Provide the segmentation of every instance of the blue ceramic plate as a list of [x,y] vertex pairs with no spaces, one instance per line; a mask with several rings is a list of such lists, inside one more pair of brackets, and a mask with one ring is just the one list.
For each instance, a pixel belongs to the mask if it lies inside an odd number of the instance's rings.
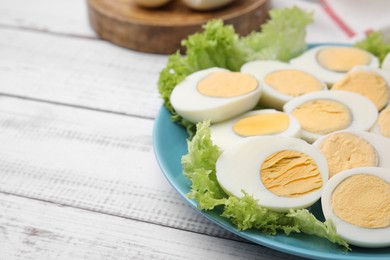
[[[390,259],[390,248],[373,249],[353,247],[351,252],[345,252],[339,247],[323,239],[303,234],[291,234],[289,237],[281,233],[274,236],[263,234],[257,231],[239,231],[226,219],[220,216],[218,210],[206,211],[201,211],[197,209],[198,212],[217,224],[237,235],[253,242],[279,251],[304,257],[322,259]],[[188,199],[185,195],[190,191],[190,181],[182,175],[181,156],[187,153],[187,145],[186,140],[188,136],[184,128],[172,122],[168,111],[162,107],[155,121],[153,136],[153,143],[156,156],[163,173],[170,183],[187,202],[196,209],[196,202]],[[318,218],[323,220],[320,203],[318,203],[308,209]]]
[[[174,123],[170,119],[170,113],[162,106],[156,119],[153,134],[153,142],[155,154],[158,162],[163,173],[170,183],[189,204],[198,210],[198,212],[217,224],[231,232],[241,237],[249,240],[255,243],[283,252],[308,258],[323,259],[390,259],[390,247],[377,249],[373,249],[356,247],[352,247],[352,251],[348,252],[344,252],[340,247],[324,239],[313,236],[302,234],[293,234],[286,236],[283,232],[274,236],[266,235],[254,230],[248,231],[239,231],[226,219],[220,216],[220,212],[216,210],[208,211],[202,211],[197,209],[195,201],[189,199],[185,196],[190,190],[190,181],[182,175],[181,156],[187,153],[187,145],[186,141],[188,137],[186,130],[182,127]],[[320,220],[324,220],[321,208],[320,202],[317,203],[308,209]],[[317,44],[310,44],[308,48],[317,46]]]

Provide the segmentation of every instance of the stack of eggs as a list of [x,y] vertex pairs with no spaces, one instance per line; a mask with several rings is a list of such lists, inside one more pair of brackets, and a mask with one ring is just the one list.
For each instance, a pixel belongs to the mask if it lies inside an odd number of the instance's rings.
[[390,247],[390,58],[388,54],[380,69],[378,58],[365,51],[348,46],[320,46],[311,49],[287,63],[275,61],[252,61],[243,65],[240,72],[233,72],[220,68],[212,68],[196,72],[189,76],[173,90],[170,101],[176,112],[184,118],[194,123],[205,120],[211,120],[211,138],[223,151],[216,164],[217,179],[222,188],[230,195],[242,197],[244,191],[257,199],[259,205],[278,211],[308,207],[320,199],[325,217],[332,220],[336,227],[338,234],[351,244],[368,247]]

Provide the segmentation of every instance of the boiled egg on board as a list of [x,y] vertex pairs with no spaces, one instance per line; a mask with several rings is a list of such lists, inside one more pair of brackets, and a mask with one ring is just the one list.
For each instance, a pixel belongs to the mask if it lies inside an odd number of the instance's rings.
[[354,92],[362,95],[366,97],[372,101],[376,106],[379,111],[383,109],[389,102],[390,96],[390,73],[384,70],[376,68],[372,68],[367,66],[357,66],[352,69],[340,80],[335,83],[331,88],[331,90],[342,90]]
[[311,143],[321,136],[340,130],[358,130],[367,131],[371,129],[377,120],[378,114],[376,106],[368,99],[362,95],[347,91],[325,91],[309,93],[291,100],[284,105],[283,111],[290,114],[297,119],[301,126],[301,137],[305,140]]
[[187,6],[195,10],[204,11],[208,10],[212,10],[216,9],[221,8],[229,4],[235,0],[182,0]]
[[160,7],[172,1],[173,0],[134,0],[135,3],[141,6],[149,8],[155,8]]
[[390,178],[389,169],[374,167],[362,167],[348,170],[341,172],[329,180],[325,186],[321,198],[322,210],[326,219],[331,219],[336,228],[338,235],[353,245],[365,247],[383,247],[390,246]]
[[220,68],[211,68],[198,71],[190,75],[175,87],[171,93],[170,102],[177,113],[185,119],[193,123],[209,120],[213,123],[229,119],[254,108],[258,103],[261,93],[261,87],[255,77],[249,74],[237,72],[232,72],[226,69]]
[[217,179],[222,188],[229,194],[238,197],[244,197],[243,191],[254,198],[258,204],[267,208],[283,212],[290,209],[305,208],[310,206],[316,202],[320,197],[322,189],[328,178],[328,170],[326,160],[319,150],[301,139],[290,137],[266,136],[258,136],[243,139],[234,145],[223,151],[216,163],[216,173]]
[[340,172],[353,168],[364,167],[380,167],[389,169],[390,174],[390,139],[371,133],[365,131],[351,130],[340,131],[334,132],[319,138],[313,144],[313,146],[317,147],[325,157],[327,159],[329,171],[329,177],[331,178]]
[[354,47],[329,45],[320,45],[322,46],[315,47],[308,50],[299,56],[291,60],[290,63],[295,66],[302,67],[325,82],[330,85],[341,79],[349,70],[356,66],[361,66],[363,65],[378,68],[379,66],[379,61],[377,57],[366,51]]
[[272,135],[273,136],[284,136],[299,137],[300,125],[294,117],[285,113],[272,109],[264,109],[262,110],[256,110],[245,113],[235,118],[211,125],[210,127],[211,137],[213,144],[217,145],[220,149],[224,150],[238,142],[240,140],[247,137],[254,136]]
[[260,100],[260,104],[266,107],[275,108],[281,110],[284,104],[293,98],[310,92],[327,90],[327,87],[325,83],[303,69],[299,69],[287,63],[276,61],[267,60],[265,61],[254,61],[244,64],[241,68],[240,72],[251,74],[257,78],[257,79],[263,87],[263,92]]

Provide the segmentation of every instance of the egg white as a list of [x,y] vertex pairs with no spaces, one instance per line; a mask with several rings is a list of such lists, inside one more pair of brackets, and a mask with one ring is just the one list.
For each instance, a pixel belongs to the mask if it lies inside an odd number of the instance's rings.
[[[351,114],[352,118],[352,123],[344,130],[358,130],[367,131],[371,129],[375,123],[378,117],[378,112],[376,106],[368,99],[362,95],[351,92],[339,90],[337,91],[328,91],[314,92],[303,95],[295,98],[288,102],[284,105],[283,110],[287,113],[291,114],[295,108],[307,102],[320,99],[326,99],[335,101],[345,105],[349,110]],[[310,132],[304,129],[301,129],[301,137],[305,140],[311,143],[323,135],[315,133]]]
[[[233,127],[238,121],[244,118],[255,115],[261,114],[284,113],[273,109],[265,109],[261,110],[256,110],[245,113],[239,116],[232,119],[215,124],[210,126],[211,138],[214,144],[218,146],[222,150],[224,150],[246,137],[241,136],[234,132]],[[289,125],[287,129],[283,131],[278,133],[272,134],[272,136],[282,136],[299,137],[300,129],[300,125],[296,119],[292,116],[288,114],[289,120]]]
[[336,131],[327,135],[325,135],[317,139],[313,144],[313,146],[319,149],[324,140],[328,137],[334,134],[339,133],[350,133],[355,135],[363,139],[373,146],[377,154],[378,163],[377,167],[386,168],[390,170],[390,139],[384,137],[376,134],[364,131],[358,130],[343,130],[339,131]]
[[[345,47],[347,46],[327,45],[320,45],[322,46],[315,47],[308,50],[299,56],[290,60],[290,63],[295,66],[303,68],[315,75],[326,83],[326,84],[331,85],[340,80],[346,73],[344,72],[336,72],[325,68],[320,64],[318,63],[317,59],[317,55],[320,50],[331,47]],[[370,63],[367,66],[378,68],[379,66],[379,59],[370,53],[368,52],[366,53],[370,55],[371,59]]]
[[252,61],[245,64],[241,67],[241,72],[250,74],[256,77],[258,81],[259,81],[263,88],[263,92],[261,97],[259,103],[264,106],[281,110],[284,104],[295,97],[287,95],[276,90],[272,87],[267,84],[264,79],[269,74],[276,71],[281,70],[299,70],[308,74],[316,78],[321,82],[322,86],[322,90],[327,90],[327,87],[325,83],[311,73],[302,68],[298,68],[290,64],[278,61],[266,60],[260,60],[258,61]]
[[249,93],[239,96],[227,98],[209,97],[198,92],[197,85],[203,78],[215,72],[224,71],[228,72],[229,70],[221,68],[211,68],[198,71],[190,75],[175,87],[171,93],[170,102],[177,113],[185,119],[193,123],[195,123],[206,120],[209,120],[213,123],[222,121],[231,118],[248,111],[254,108],[257,104],[261,95],[261,87],[259,84],[255,90]]
[[331,202],[331,196],[335,188],[344,180],[352,175],[361,174],[368,174],[376,176],[390,183],[390,177],[389,170],[387,169],[376,167],[362,167],[343,171],[331,178],[324,187],[321,199],[322,209],[324,215],[326,219],[331,219],[336,228],[338,234],[349,243],[353,245],[365,247],[383,247],[390,246],[390,226],[383,228],[377,228],[373,229],[360,227],[346,222],[335,215],[332,209]]
[[216,9],[225,6],[230,3],[234,1],[235,0],[182,0],[187,6],[195,10],[198,10],[203,11]]
[[292,150],[301,152],[313,158],[319,169],[322,179],[324,185],[328,179],[328,168],[326,160],[319,150],[301,139],[289,137],[266,136],[250,137],[243,139],[223,152],[218,159],[216,165],[216,173],[217,179],[222,188],[229,194],[238,197],[244,197],[243,191],[250,195],[252,195],[259,205],[278,211],[284,212],[290,209],[305,208],[310,206],[316,202],[321,196],[322,188],[302,196],[289,198],[275,195],[264,186],[261,180],[260,173],[261,165],[267,157],[277,152],[284,150]]

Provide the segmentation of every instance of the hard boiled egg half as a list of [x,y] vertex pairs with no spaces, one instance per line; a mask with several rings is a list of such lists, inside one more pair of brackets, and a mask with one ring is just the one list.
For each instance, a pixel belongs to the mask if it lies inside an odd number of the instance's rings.
[[301,137],[310,143],[314,142],[317,138],[335,131],[349,129],[367,131],[371,129],[377,120],[378,114],[376,106],[368,99],[362,95],[347,91],[325,91],[309,93],[291,100],[284,105],[284,111],[292,115],[297,119],[301,126]]
[[220,68],[208,68],[210,69],[200,70],[190,75],[175,87],[171,94],[170,101],[176,112],[185,119],[193,123],[209,120],[213,123],[222,121],[236,116],[252,109],[257,105],[261,94],[261,87],[255,77],[249,74],[237,72],[232,72],[226,69]]
[[372,68],[367,66],[357,66],[352,69],[339,81],[338,81],[332,86],[331,90],[342,90],[354,92],[362,95],[366,97],[372,101],[376,106],[379,111],[383,109],[389,102],[390,96],[390,73],[384,70],[376,68]]
[[256,77],[257,79],[263,87],[263,92],[260,100],[260,104],[267,107],[275,108],[280,110],[286,102],[293,98],[310,92],[327,90],[327,87],[325,83],[305,70],[297,68],[287,63],[276,61],[253,61],[245,64],[241,67],[241,72],[250,74]]
[[380,167],[389,169],[390,173],[390,139],[371,133],[365,131],[351,130],[344,130],[335,132],[319,138],[313,144],[313,146],[317,147],[325,157],[328,163],[329,173],[330,178],[345,170],[361,167]]
[[323,213],[326,219],[331,219],[337,230],[337,233],[349,243],[353,245],[365,247],[383,247],[390,246],[390,178],[389,169],[373,167],[363,167],[343,171],[332,178],[327,182],[323,191],[321,200]]
[[330,85],[339,80],[351,69],[356,66],[361,66],[363,65],[378,68],[379,66],[379,61],[377,57],[366,51],[353,47],[345,46],[324,45],[307,50],[301,55],[289,61],[292,65],[304,68],[325,82]]
[[290,209],[305,208],[313,204],[320,198],[322,189],[328,178],[328,170],[326,161],[322,154],[313,146],[298,138],[270,136],[262,136],[258,137],[249,137],[240,141],[237,144],[222,152],[216,163],[216,173],[217,179],[222,188],[229,194],[238,197],[244,197],[243,191],[249,195],[252,195],[259,205],[278,211],[287,211]]
[[220,149],[224,150],[233,145],[244,138],[254,136],[272,135],[273,136],[282,136],[299,137],[300,127],[299,123],[293,116],[273,109],[265,109],[261,110],[256,110],[248,112],[229,120],[214,124],[210,126],[211,138],[214,144],[220,147]]

